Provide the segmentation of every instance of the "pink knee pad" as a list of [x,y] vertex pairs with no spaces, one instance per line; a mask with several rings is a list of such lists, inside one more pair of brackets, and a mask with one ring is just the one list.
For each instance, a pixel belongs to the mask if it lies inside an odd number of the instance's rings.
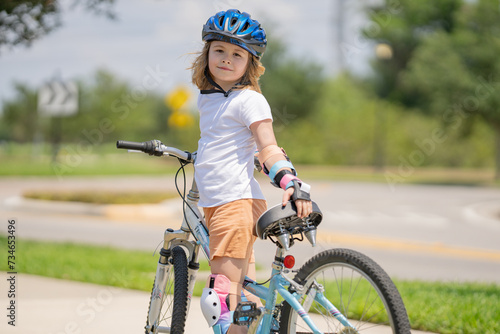
[[226,319],[225,315],[230,311],[227,302],[227,297],[230,291],[231,283],[229,279],[225,275],[219,274],[211,274],[208,279],[208,287],[204,288],[201,300],[201,309],[209,325],[212,326],[221,321],[220,320],[225,322],[230,319]]
[[230,280],[224,275],[220,274],[211,274],[209,277],[209,288],[212,288],[218,295],[220,300],[221,306],[221,315],[229,311],[229,307],[227,298],[230,290],[231,284]]

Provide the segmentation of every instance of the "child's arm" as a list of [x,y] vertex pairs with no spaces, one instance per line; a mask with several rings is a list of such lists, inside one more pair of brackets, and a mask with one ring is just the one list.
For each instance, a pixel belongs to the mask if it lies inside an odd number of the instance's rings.
[[[287,161],[285,155],[272,148],[277,146],[277,142],[274,133],[271,119],[265,120],[253,123],[250,127],[256,142],[259,152],[263,152],[267,148],[271,153],[267,155],[267,159],[263,162],[268,170],[271,170],[274,165],[279,166],[279,161]],[[310,200],[300,199],[296,199],[295,204],[297,208],[297,213],[299,217],[303,218],[308,216],[312,211],[312,203]],[[282,203],[284,206],[291,199],[294,193],[295,189],[294,187],[288,187],[284,193]],[[273,171],[275,176],[283,170],[285,170],[292,172],[291,168],[287,167],[279,168]]]

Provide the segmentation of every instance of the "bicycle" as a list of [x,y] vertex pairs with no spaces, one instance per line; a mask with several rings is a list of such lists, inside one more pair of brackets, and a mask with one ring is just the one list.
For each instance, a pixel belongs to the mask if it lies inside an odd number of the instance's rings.
[[[256,228],[258,236],[262,239],[269,239],[277,246],[268,286],[246,277],[243,284],[244,289],[265,301],[263,308],[256,308],[253,302],[240,302],[234,313],[233,323],[249,325],[249,333],[337,333],[341,334],[364,333],[392,333],[403,334],[410,333],[410,324],[404,304],[396,287],[382,268],[365,255],[350,249],[330,249],[319,253],[311,258],[298,270],[292,270],[295,260],[289,255],[285,256],[288,249],[305,238],[314,246],[317,228],[323,215],[314,201],[312,214],[306,219],[298,219],[293,202],[289,202],[284,208],[279,204],[269,209],[259,218]],[[170,333],[183,333],[199,265],[198,261],[200,249],[209,260],[209,244],[208,231],[197,205],[199,198],[195,179],[186,195],[186,175],[183,167],[195,161],[196,154],[163,145],[159,140],[144,142],[117,141],[117,148],[143,152],[155,156],[171,156],[179,159],[180,167],[175,176],[175,184],[178,192],[183,201],[183,220],[179,230],[166,229],[151,294],[145,330],[145,334]],[[177,179],[182,170],[184,190],[178,187]],[[213,327],[214,333],[221,333],[217,325]],[[294,278],[288,277],[295,272]],[[278,295],[282,299],[278,304]]]

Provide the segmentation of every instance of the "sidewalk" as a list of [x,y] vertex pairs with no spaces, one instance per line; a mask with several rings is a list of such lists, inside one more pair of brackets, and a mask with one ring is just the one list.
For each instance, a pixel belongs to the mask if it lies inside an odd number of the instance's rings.
[[[0,328],[0,333],[9,334],[108,334],[112,333],[129,334],[137,334],[144,333],[144,329],[149,301],[149,293],[144,292],[43,277],[23,274],[17,274],[16,327],[8,326],[6,314],[7,296],[1,296],[0,302],[3,316]],[[199,298],[193,298],[186,325],[186,333],[207,334],[212,333],[201,312],[199,304]],[[4,287],[7,274],[2,272],[2,291],[6,291]]]

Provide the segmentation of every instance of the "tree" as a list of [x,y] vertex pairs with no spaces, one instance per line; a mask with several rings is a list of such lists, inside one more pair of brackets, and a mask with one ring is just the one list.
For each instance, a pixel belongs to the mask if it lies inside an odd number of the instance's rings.
[[479,0],[475,3],[467,3],[462,6],[456,17],[456,27],[451,33],[441,29],[427,36],[425,41],[418,49],[401,76],[403,90],[419,97],[418,102],[419,107],[427,112],[437,116],[441,119],[444,127],[460,130],[466,135],[473,130],[474,121],[480,118],[490,125],[496,135],[496,179],[500,178],[500,60],[497,56],[500,52],[500,2],[496,0]]
[[1,119],[2,124],[5,128],[4,133],[5,139],[9,139],[18,142],[32,142],[37,131],[38,127],[37,102],[37,94],[35,90],[21,83],[15,83],[16,96],[11,100],[5,102]]
[[[61,25],[60,16],[62,11],[60,1],[54,0],[33,0],[29,1],[0,1],[0,48],[5,46],[10,47],[21,45],[29,46],[33,41],[42,37]],[[78,5],[83,6],[86,10],[99,15],[104,15],[110,18],[115,18],[111,8],[114,0],[74,0],[74,6]]]
[[268,48],[262,59],[263,64],[266,68],[266,72],[262,77],[261,82],[262,90],[272,109],[275,125],[278,130],[296,120],[305,119],[316,107],[317,102],[322,92],[322,88],[325,81],[322,74],[322,68],[316,64],[286,57],[286,50],[283,44],[278,40],[273,40],[268,43]]
[[[370,21],[362,31],[364,37],[376,43],[376,50],[377,58],[372,61],[374,74],[369,80],[374,90],[379,97],[413,108],[418,101],[418,97],[410,91],[402,91],[401,74],[407,67],[408,63],[412,58],[415,51],[426,37],[433,32],[442,30],[450,33],[455,29],[456,23],[455,14],[463,0],[443,0],[439,1],[425,0],[385,0],[382,4],[370,9],[368,14]],[[386,119],[384,111],[379,111],[375,120],[375,128],[378,134],[374,136],[374,143],[376,150],[374,154],[374,165],[377,170],[383,169],[385,164],[385,138]]]
[[414,52],[425,38],[434,31],[443,31],[450,33],[454,31],[456,24],[455,13],[462,4],[462,0],[442,0],[438,1],[428,0],[386,0],[382,5],[370,9],[369,14],[370,22],[363,31],[363,35],[369,40],[386,45],[390,48],[391,54],[374,60],[372,64],[375,74],[373,78],[374,89],[380,97],[411,105],[415,102],[414,96],[405,92],[401,92],[399,75],[407,66]]

